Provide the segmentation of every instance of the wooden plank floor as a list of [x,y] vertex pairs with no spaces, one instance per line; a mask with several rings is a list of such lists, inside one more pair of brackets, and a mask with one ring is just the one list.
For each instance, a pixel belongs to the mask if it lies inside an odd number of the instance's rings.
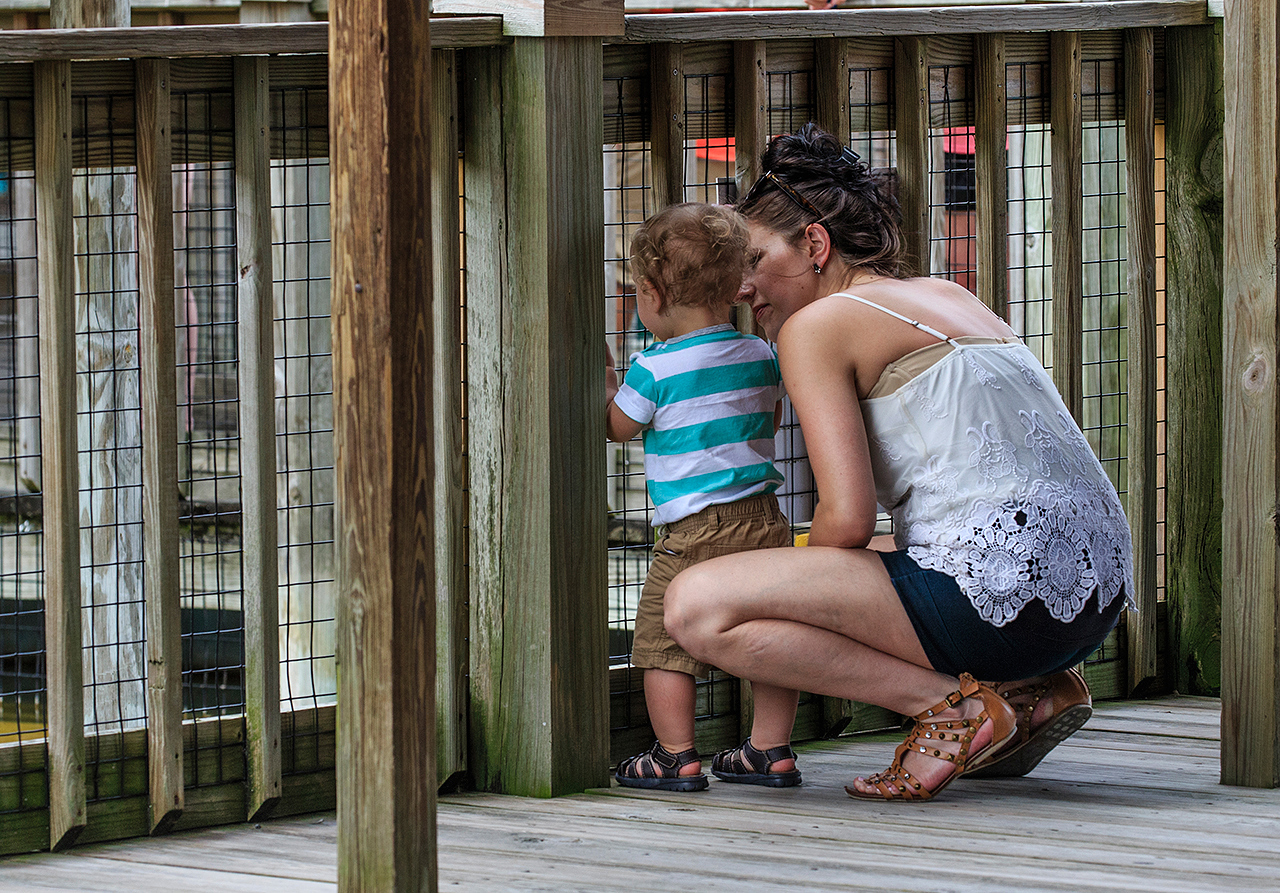
[[[617,787],[548,801],[468,793],[442,798],[439,811],[439,886],[442,891],[583,891],[587,893],[670,891],[1010,891],[1280,891],[1280,791],[1219,786],[1217,700],[1180,698],[1099,705],[1091,722],[1023,780],[959,780],[934,802],[924,805],[855,803],[842,792],[846,781],[887,764],[893,742],[883,736],[814,743],[801,749],[804,787],[773,791],[718,783],[699,794],[645,794]],[[0,891],[254,891],[333,891],[336,886],[336,825],[331,814],[221,828],[0,860]]]

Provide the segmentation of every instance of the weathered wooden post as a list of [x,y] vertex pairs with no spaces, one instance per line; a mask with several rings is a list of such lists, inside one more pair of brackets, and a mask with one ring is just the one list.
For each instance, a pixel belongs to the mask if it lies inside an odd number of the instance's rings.
[[471,464],[471,767],[478,787],[542,797],[608,783],[606,512],[603,436],[603,154],[601,34],[621,34],[624,14],[619,0],[591,7],[569,2],[497,3],[451,0],[436,3],[436,12],[501,12],[513,44],[496,50],[468,51],[465,148],[468,288],[468,427]]
[[1223,505],[1222,479],[1223,311],[1223,47],[1221,26],[1191,26],[1166,29],[1167,409],[1168,413],[1166,587],[1169,615],[1168,680],[1175,690],[1195,694],[1216,694],[1221,684],[1222,618],[1221,614]]
[[50,0],[50,18],[52,28],[129,27],[131,18],[131,7],[130,0]]
[[85,768],[83,659],[80,578],[79,482],[76,437],[75,288],[71,230],[73,226],[70,63],[62,61],[37,62],[34,69],[36,135],[35,158],[40,345],[41,431],[44,527],[45,641],[49,703],[47,714],[50,844],[54,850],[71,845],[87,823]]
[[333,240],[332,315],[333,322],[339,693],[337,773],[339,889],[346,891],[436,890],[434,685],[435,681],[435,607],[432,325],[430,157],[431,61],[427,4],[411,0],[340,0],[331,6],[330,51],[331,212]]
[[1223,580],[1222,782],[1269,788],[1280,784],[1280,668],[1277,658],[1277,637],[1280,633],[1280,578],[1277,574],[1280,526],[1280,486],[1277,463],[1280,404],[1277,399],[1280,328],[1277,252],[1280,173],[1275,147],[1280,121],[1278,107],[1277,0],[1227,0],[1225,17],[1224,62],[1225,100],[1223,418]]

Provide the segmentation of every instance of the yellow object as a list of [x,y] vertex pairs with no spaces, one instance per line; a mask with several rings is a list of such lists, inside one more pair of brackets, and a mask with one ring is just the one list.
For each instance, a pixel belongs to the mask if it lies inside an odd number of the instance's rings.
[[794,539],[794,545],[797,547],[807,546],[809,535],[806,531],[806,533],[797,534]]

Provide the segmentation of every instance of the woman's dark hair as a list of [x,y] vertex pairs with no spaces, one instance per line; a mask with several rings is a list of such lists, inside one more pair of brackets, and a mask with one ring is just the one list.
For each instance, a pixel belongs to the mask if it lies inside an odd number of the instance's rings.
[[898,276],[901,263],[902,242],[898,208],[885,172],[872,171],[833,136],[810,121],[794,133],[773,137],[761,158],[764,174],[735,207],[745,216],[797,241],[810,224],[819,222],[830,234],[834,250],[847,264],[887,276]]

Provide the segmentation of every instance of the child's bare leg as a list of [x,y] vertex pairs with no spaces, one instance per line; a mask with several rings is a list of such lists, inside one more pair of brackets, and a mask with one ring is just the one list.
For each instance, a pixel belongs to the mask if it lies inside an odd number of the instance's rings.
[[[644,684],[646,703],[651,723],[658,740],[666,750],[673,754],[678,754],[695,746],[694,724],[695,678],[688,673],[652,668],[644,670]],[[700,761],[682,766],[680,775],[696,775],[701,773]]]
[[[764,683],[752,682],[753,706],[753,720],[750,738],[753,747],[762,752],[774,747],[790,744],[798,702],[798,691]],[[786,772],[795,768],[795,760],[787,759],[770,764],[769,771]]]

